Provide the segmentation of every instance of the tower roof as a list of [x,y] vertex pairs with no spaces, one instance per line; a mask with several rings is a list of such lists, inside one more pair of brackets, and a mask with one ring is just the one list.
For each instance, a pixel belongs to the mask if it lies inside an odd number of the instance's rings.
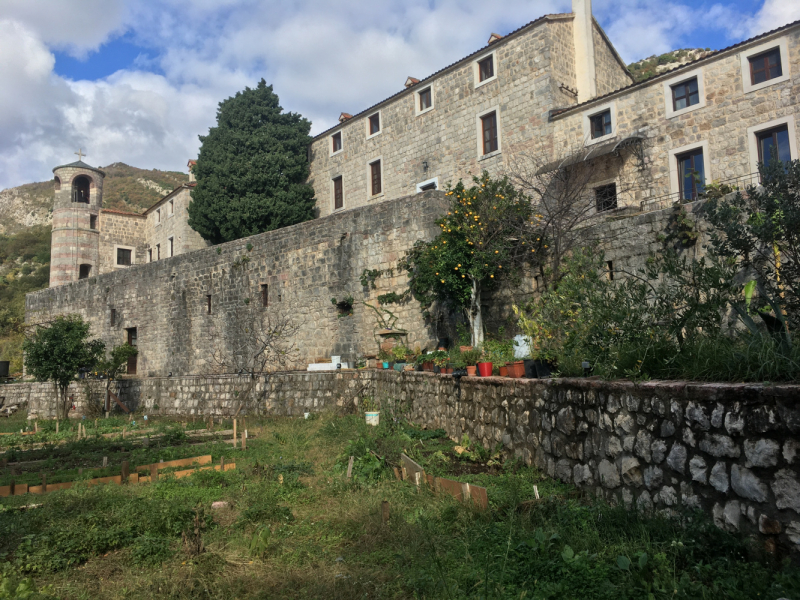
[[63,168],[77,168],[90,170],[99,173],[103,176],[105,176],[105,172],[97,168],[91,166],[85,163],[81,160],[68,164],[58,166],[53,169],[53,172]]

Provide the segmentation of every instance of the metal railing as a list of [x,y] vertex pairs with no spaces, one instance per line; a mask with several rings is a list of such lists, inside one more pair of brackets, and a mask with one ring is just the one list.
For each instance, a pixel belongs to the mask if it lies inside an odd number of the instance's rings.
[[[676,192],[642,200],[640,203],[640,212],[651,212],[665,209],[680,204],[684,204],[704,199],[704,194],[699,194],[696,198],[690,199],[683,199],[680,192]],[[760,185],[760,176],[758,172],[736,176],[726,179],[714,180],[713,184],[725,185],[729,186],[734,190],[744,190],[749,186]]]

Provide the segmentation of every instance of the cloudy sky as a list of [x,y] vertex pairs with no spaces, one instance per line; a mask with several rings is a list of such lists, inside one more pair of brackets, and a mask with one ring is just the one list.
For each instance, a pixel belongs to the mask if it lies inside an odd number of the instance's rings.
[[[423,77],[483,46],[492,31],[504,34],[546,13],[570,12],[569,0],[208,0],[0,0],[0,189],[52,177],[51,167],[77,159],[72,153],[82,146],[90,164],[102,166],[119,161],[143,168],[183,170],[188,159],[197,155],[199,136],[214,124],[217,103],[247,86],[254,86],[262,76],[273,85],[285,109],[300,112],[313,122],[312,134],[333,125],[341,111],[355,113],[401,89],[407,76]],[[800,18],[800,3],[796,0],[594,0],[594,13],[627,62],[681,47],[708,47],[717,49]]]

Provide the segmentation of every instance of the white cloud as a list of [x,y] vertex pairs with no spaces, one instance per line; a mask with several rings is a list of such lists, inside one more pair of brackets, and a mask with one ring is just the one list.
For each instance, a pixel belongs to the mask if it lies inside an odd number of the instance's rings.
[[800,3],[796,0],[765,0],[763,7],[759,10],[755,17],[748,22],[749,35],[752,36],[774,29],[800,19]]

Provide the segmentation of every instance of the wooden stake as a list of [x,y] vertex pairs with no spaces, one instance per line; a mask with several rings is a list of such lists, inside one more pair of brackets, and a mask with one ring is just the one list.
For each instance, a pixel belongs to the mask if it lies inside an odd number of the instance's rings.
[[535,484],[533,487],[534,492],[536,500],[540,499],[540,496],[538,490],[538,488]]
[[34,430],[37,434],[38,432],[38,420],[35,420],[34,423]]
[[122,432],[122,438],[124,441],[126,432],[126,427],[124,426],[123,425]]
[[129,476],[129,462],[127,461],[123,461],[121,467],[121,478],[123,483],[127,483]]
[[237,445],[237,420],[233,418],[233,448],[235,449]]
[[382,524],[385,525],[388,523],[390,515],[390,506],[388,501],[383,500],[381,504],[382,518]]
[[347,473],[347,479],[350,479],[352,475],[352,471],[354,463],[354,456],[350,456],[348,464]]
[[56,420],[56,434],[60,433],[59,432],[59,422],[60,421]]
[[158,480],[158,468],[157,464],[151,464],[150,467],[150,482],[152,483]]
[[225,465],[225,458],[223,455],[220,460],[220,470],[223,471],[224,471]]
[[241,450],[244,451],[246,450],[246,432],[242,430],[241,437]]
[[102,466],[104,468],[106,468],[108,463],[108,459],[107,456],[105,456],[103,457]]
[[398,467],[393,467],[393,469],[394,475],[397,480],[402,480]]

